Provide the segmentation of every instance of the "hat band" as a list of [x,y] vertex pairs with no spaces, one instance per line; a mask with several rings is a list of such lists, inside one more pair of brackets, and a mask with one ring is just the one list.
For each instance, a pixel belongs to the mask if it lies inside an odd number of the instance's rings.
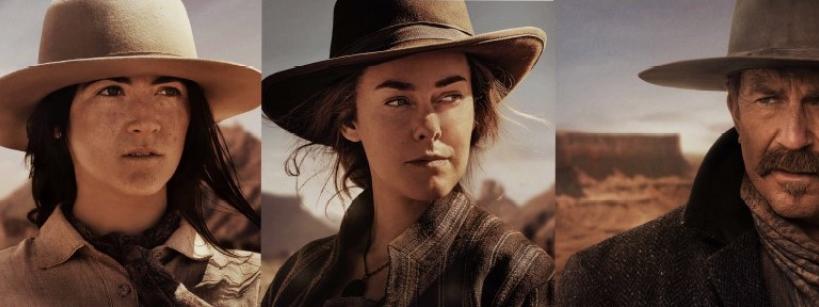
[[764,49],[759,49],[747,51],[742,51],[729,53],[729,56],[763,57],[775,57],[798,58],[819,58],[819,49],[813,48],[762,48]]
[[417,23],[383,30],[375,32],[354,42],[330,56],[332,58],[354,54],[381,51],[395,49],[399,46],[405,45],[409,42],[416,41],[454,41],[472,37],[472,34],[452,27],[447,25],[431,23]]
[[80,57],[63,58],[57,57],[43,57],[37,62],[40,64],[46,64],[56,62],[79,60],[85,60],[99,58],[128,57],[150,56],[161,57],[190,58],[197,58],[196,54],[182,55],[177,53],[157,51],[129,51],[127,52],[113,52],[105,54],[95,55],[88,55]]

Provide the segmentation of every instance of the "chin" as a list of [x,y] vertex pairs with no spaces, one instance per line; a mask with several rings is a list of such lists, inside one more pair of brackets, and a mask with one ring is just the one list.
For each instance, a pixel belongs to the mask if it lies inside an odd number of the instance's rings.
[[158,186],[152,184],[148,185],[140,184],[124,184],[120,186],[120,190],[123,194],[137,196],[149,196],[154,195],[162,190],[163,186],[162,185]]
[[457,182],[448,182],[448,180],[436,180],[433,178],[427,182],[423,184],[418,184],[409,195],[412,195],[412,198],[417,200],[424,201],[433,201],[442,198],[451,193],[455,186],[456,186]]
[[163,190],[166,185],[168,180],[161,180],[156,176],[148,174],[134,174],[120,181],[114,186],[117,188],[124,194],[138,196],[146,196],[153,195]]
[[810,221],[814,224],[819,223],[819,195],[815,194],[807,194],[796,197],[791,195],[784,191],[780,191],[773,197],[770,203],[772,210],[780,216],[787,219],[805,220]]

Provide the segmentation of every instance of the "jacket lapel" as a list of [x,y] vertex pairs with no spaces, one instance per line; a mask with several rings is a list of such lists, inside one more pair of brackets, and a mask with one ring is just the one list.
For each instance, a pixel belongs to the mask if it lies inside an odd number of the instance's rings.
[[708,270],[708,279],[720,300],[726,306],[769,306],[768,293],[764,285],[762,274],[761,251],[756,231],[749,231],[737,237],[732,242],[709,257],[707,262]]
[[683,223],[686,227],[694,230],[699,234],[709,239],[722,244],[726,244],[749,229],[753,229],[753,221],[749,210],[740,197],[740,186],[745,173],[744,164],[735,129],[731,129],[723,134],[708,151],[701,165],[693,183],[689,199],[684,212]]
[[347,275],[346,266],[342,265],[352,255],[358,253],[365,248],[369,229],[372,223],[373,215],[372,190],[367,189],[358,195],[353,201],[342,219],[338,234],[332,243],[332,248],[327,259],[317,259],[321,266],[315,279],[311,280],[303,294],[301,306],[319,306],[332,295],[331,290],[339,287],[342,280],[338,277]]
[[768,306],[768,293],[764,286],[759,242],[750,211],[740,197],[740,187],[745,170],[736,130],[732,128],[723,134],[709,150],[704,159],[692,186],[692,191],[683,216],[682,224],[695,232],[707,241],[714,243],[717,249],[707,260],[708,279],[721,302],[727,306]]

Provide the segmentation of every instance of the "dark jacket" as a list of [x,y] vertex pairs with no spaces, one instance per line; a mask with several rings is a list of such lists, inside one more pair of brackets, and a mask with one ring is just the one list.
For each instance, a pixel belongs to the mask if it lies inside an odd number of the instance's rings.
[[570,258],[557,286],[557,301],[559,306],[769,306],[769,295],[764,285],[761,260],[761,246],[748,209],[739,195],[741,181],[745,173],[736,131],[732,129],[722,135],[706,155],[694,181],[689,199],[686,205],[648,223],[604,241],[575,255]]
[[[541,249],[525,238],[521,233],[506,230],[499,219],[472,204],[464,194],[454,192],[449,196],[435,202],[421,216],[418,221],[389,244],[390,263],[384,306],[547,306],[549,283],[553,273],[553,260]],[[278,272],[265,297],[262,306],[321,306],[329,298],[331,290],[339,287],[341,273],[346,251],[355,250],[365,243],[372,220],[373,208],[370,191],[366,191],[357,197],[343,218],[339,234],[312,242],[290,257]]]

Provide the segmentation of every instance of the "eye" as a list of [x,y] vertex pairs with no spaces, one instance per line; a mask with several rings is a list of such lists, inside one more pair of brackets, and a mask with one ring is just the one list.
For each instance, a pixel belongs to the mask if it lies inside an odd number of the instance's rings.
[[777,96],[764,96],[766,97],[759,98],[755,100],[756,103],[764,105],[769,105],[777,103],[779,101],[779,97]]
[[457,94],[449,94],[444,96],[439,99],[439,102],[444,103],[454,103],[459,101],[463,99],[463,95],[459,94],[455,93]]
[[164,96],[174,97],[181,96],[182,94],[181,90],[177,88],[173,87],[164,87],[159,90],[158,94]]
[[104,96],[120,96],[124,95],[124,90],[119,86],[115,85],[111,85],[104,88],[99,91],[98,91],[97,95]]
[[385,105],[393,107],[399,107],[403,106],[408,105],[410,104],[409,100],[405,97],[394,97],[392,98],[391,98],[385,102]]
[[819,105],[819,96],[809,96],[804,98],[805,103],[806,103],[810,105]]

